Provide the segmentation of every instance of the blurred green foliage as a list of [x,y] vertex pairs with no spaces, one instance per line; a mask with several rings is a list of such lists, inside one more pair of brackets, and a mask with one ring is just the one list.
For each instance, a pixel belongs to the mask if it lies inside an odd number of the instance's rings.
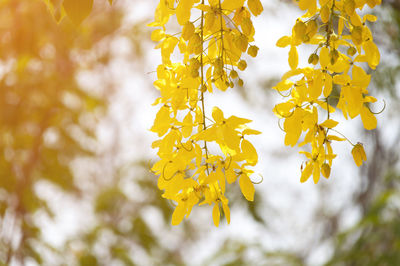
[[67,18],[57,24],[41,0],[8,0],[0,2],[0,137],[0,208],[1,234],[0,261],[7,264],[11,262],[25,264],[27,259],[32,259],[39,264],[44,263],[39,250],[46,246],[41,240],[42,227],[35,220],[35,214],[41,210],[52,216],[51,211],[37,189],[37,184],[44,181],[52,183],[68,193],[79,193],[70,166],[71,160],[78,156],[93,156],[93,151],[83,144],[80,139],[93,139],[95,135],[94,128],[82,123],[81,116],[93,114],[105,108],[105,101],[98,95],[87,92],[76,80],[76,74],[83,68],[78,54],[91,50],[104,38],[110,35],[119,27],[121,14],[110,10],[108,21],[93,19],[80,29],[75,27]]
[[384,189],[371,203],[366,212],[358,223],[354,227],[339,234],[337,237],[335,252],[332,258],[326,265],[400,265],[400,222],[399,218],[400,204],[400,176],[398,172],[397,174],[389,174],[384,182],[392,183],[394,187]]

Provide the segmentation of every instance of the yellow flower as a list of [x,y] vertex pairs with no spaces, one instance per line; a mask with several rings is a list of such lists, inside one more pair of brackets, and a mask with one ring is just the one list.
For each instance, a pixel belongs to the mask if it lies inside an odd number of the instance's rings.
[[363,147],[362,143],[357,143],[353,148],[351,152],[353,156],[353,158],[357,166],[361,166],[363,162],[367,160],[367,157]]

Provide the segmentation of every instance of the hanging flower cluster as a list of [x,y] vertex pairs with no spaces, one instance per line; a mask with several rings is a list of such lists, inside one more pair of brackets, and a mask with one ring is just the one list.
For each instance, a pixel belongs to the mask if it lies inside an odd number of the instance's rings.
[[[331,143],[335,141],[349,140],[334,129],[339,123],[333,119],[333,113],[339,108],[345,119],[354,118],[360,115],[365,129],[370,130],[376,128],[377,124],[376,118],[369,108],[369,104],[377,100],[368,94],[367,88],[370,82],[370,77],[360,65],[368,65],[371,69],[375,69],[379,63],[380,57],[379,52],[367,23],[376,21],[376,17],[370,14],[366,14],[361,18],[356,9],[362,10],[366,4],[371,8],[379,4],[382,0],[318,0],[319,4],[314,0],[299,0],[297,5],[306,12],[303,16],[297,19],[292,31],[292,35],[280,38],[277,43],[278,47],[290,47],[288,60],[291,70],[284,74],[281,81],[273,88],[289,100],[274,106],[274,113],[283,120],[283,129],[285,133],[285,145],[298,146],[311,145],[311,151],[301,151],[308,158],[301,168],[302,172],[300,182],[306,182],[312,174],[315,184],[319,181],[321,173],[325,178],[329,178],[333,159],[337,156],[333,152]],[[309,67],[298,68],[298,56],[297,47],[303,44],[313,47],[314,51],[309,57],[308,61]],[[352,153],[355,162],[359,167],[366,158],[362,144],[358,142],[353,148]],[[305,136],[302,142],[298,143],[303,131]]]
[[[245,52],[255,58],[259,48],[251,44],[255,32],[251,18],[261,13],[263,8],[259,0],[179,0],[160,0],[155,12],[155,21],[148,26],[157,27],[152,33],[152,40],[158,42],[157,48],[161,49],[162,63],[157,69],[157,80],[153,83],[161,95],[154,104],[160,106],[151,130],[158,134],[159,139],[153,143],[153,148],[158,149],[159,160],[152,166],[152,171],[158,175],[158,188],[164,191],[163,197],[177,203],[172,218],[172,225],[178,225],[185,216],[189,216],[194,205],[213,204],[212,214],[214,223],[218,227],[222,210],[229,224],[230,212],[228,205],[228,200],[225,196],[226,183],[231,184],[238,180],[243,195],[249,201],[253,201],[255,189],[250,177],[253,172],[250,168],[258,162],[257,152],[251,143],[246,139],[247,135],[258,134],[261,132],[248,128],[247,124],[252,121],[234,116],[226,117],[218,107],[214,107],[210,118],[205,112],[206,95],[211,94],[215,88],[224,91],[236,84],[243,85],[243,80],[239,77],[238,70],[243,71],[248,65],[242,57]],[[166,25],[174,15],[181,30],[178,34],[166,33]],[[211,153],[209,149],[211,144],[219,148],[218,153]],[[181,58],[173,62],[171,58]]]

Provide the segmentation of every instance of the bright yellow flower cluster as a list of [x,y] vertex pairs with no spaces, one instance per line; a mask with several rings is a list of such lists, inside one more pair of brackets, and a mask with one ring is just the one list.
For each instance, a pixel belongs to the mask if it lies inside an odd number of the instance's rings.
[[[302,172],[300,182],[306,182],[312,174],[315,184],[319,181],[321,173],[325,178],[329,178],[333,159],[337,156],[333,152],[331,144],[334,141],[342,141],[348,139],[337,136],[331,132],[340,133],[333,128],[339,123],[332,119],[332,114],[339,108],[345,118],[354,118],[360,115],[364,126],[368,131],[377,127],[377,121],[368,104],[377,101],[374,97],[368,95],[368,86],[371,78],[359,65],[365,63],[373,70],[379,65],[380,55],[377,47],[373,41],[373,37],[366,23],[376,21],[376,17],[370,14],[366,14],[361,18],[356,9],[362,10],[366,4],[371,8],[379,4],[382,0],[318,0],[299,0],[297,4],[306,12],[302,17],[297,19],[292,31],[292,35],[280,38],[277,43],[278,48],[290,46],[288,61],[291,70],[284,74],[281,81],[274,88],[282,95],[290,99],[285,102],[279,104],[274,107],[275,115],[284,120],[283,127],[285,134],[285,144],[292,146],[302,146],[307,144],[311,146],[311,152],[300,152],[307,157],[307,162],[301,168]],[[309,57],[308,62],[311,66],[302,68],[298,68],[298,57],[297,46],[302,44],[315,47],[314,51]],[[362,144],[358,143],[354,146],[352,154],[358,167],[367,159]],[[304,140],[298,144],[300,137],[305,132]]]
[[[248,64],[241,56],[245,51],[254,58],[258,51],[258,47],[248,44],[253,41],[254,29],[251,18],[260,14],[263,8],[259,0],[201,0],[181,0],[176,4],[176,0],[160,0],[155,13],[155,21],[149,25],[158,28],[152,32],[152,40],[158,42],[157,48],[161,49],[162,63],[157,69],[157,80],[153,83],[162,96],[154,102],[160,107],[151,130],[161,138],[153,143],[153,148],[158,149],[159,161],[153,165],[152,171],[159,175],[158,188],[164,191],[163,198],[174,201],[177,205],[172,216],[172,225],[178,225],[185,216],[189,216],[194,205],[214,204],[212,215],[214,223],[218,227],[222,210],[229,224],[230,218],[228,200],[225,196],[226,182],[230,184],[238,180],[242,193],[247,200],[253,201],[255,189],[250,177],[254,171],[248,168],[254,166],[258,160],[257,152],[245,136],[261,132],[246,127],[250,120],[233,116],[226,118],[218,107],[213,108],[211,118],[205,115],[205,96],[216,88],[223,92],[236,83],[243,86],[243,80],[239,78],[237,70],[244,70]],[[175,15],[182,32],[173,35],[166,33],[166,25]],[[209,151],[210,144],[220,148],[214,155]],[[175,58],[179,52],[182,59],[172,63],[171,56]]]

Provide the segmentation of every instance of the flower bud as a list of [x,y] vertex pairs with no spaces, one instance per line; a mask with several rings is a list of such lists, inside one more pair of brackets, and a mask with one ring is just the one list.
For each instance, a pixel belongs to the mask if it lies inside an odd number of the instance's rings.
[[238,64],[238,69],[242,71],[246,69],[247,68],[247,64],[245,60],[240,60]]
[[347,51],[347,54],[350,56],[354,56],[357,51],[356,48],[352,47],[349,47]]

